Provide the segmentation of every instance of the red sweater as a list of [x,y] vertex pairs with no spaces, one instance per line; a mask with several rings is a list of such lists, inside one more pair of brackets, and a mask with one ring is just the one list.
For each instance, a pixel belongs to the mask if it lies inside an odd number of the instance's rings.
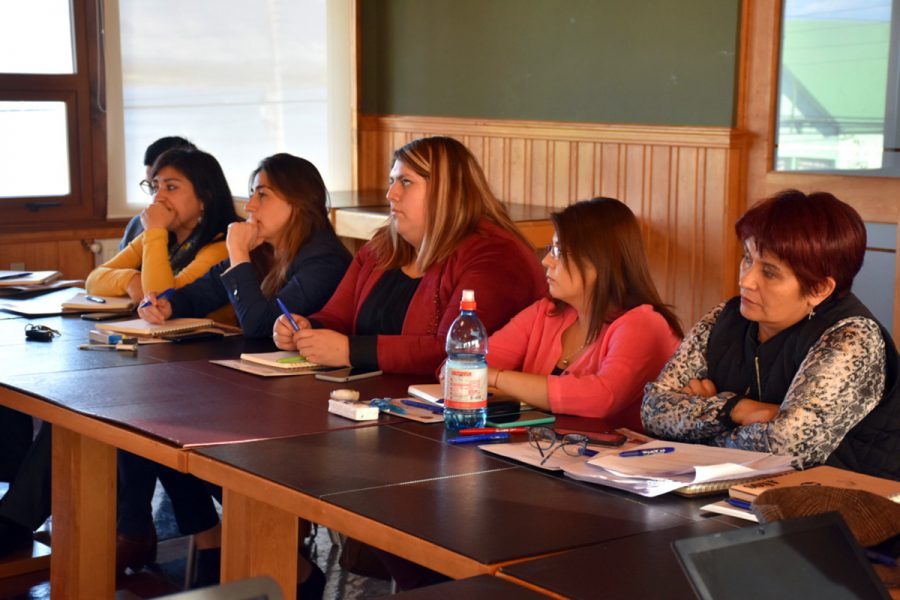
[[548,395],[552,412],[579,416],[603,418],[611,427],[627,427],[641,432],[640,408],[644,385],[655,379],[680,342],[664,318],[649,305],[641,305],[628,311],[612,322],[603,326],[596,340],[585,348],[577,360],[571,364],[558,376],[550,375],[559,359],[562,351],[561,335],[576,319],[575,310],[568,306],[558,314],[551,316],[552,301],[543,298],[515,316],[510,323],[490,337],[487,361],[490,367],[548,375]]
[[[490,333],[502,326],[519,311],[547,293],[547,285],[543,270],[533,251],[512,234],[488,221],[482,220],[477,232],[465,238],[450,257],[428,268],[409,304],[400,335],[378,335],[377,349],[379,368],[387,373],[406,373],[432,376],[445,357],[445,337],[452,322],[458,315],[462,289],[475,290],[478,316]],[[324,327],[349,335],[355,334],[357,316],[363,303],[384,272],[376,266],[377,259],[371,245],[367,244],[359,251],[333,296],[323,309],[310,317]]]

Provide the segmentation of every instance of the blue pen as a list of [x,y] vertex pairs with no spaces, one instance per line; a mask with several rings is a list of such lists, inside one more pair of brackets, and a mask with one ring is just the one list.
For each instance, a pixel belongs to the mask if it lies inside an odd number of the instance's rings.
[[298,325],[292,317],[290,312],[281,300],[280,298],[276,298],[276,302],[284,315],[295,332],[300,330]]
[[726,498],[726,502],[731,505],[745,510],[751,510],[751,503],[747,501],[728,497],[730,498]]
[[675,451],[675,447],[657,447],[659,448],[654,448],[638,450],[632,450],[621,452],[617,456],[624,457],[639,457],[651,455],[671,453]]
[[473,435],[461,436],[447,439],[446,442],[453,444],[463,444],[483,442],[509,441],[510,435],[509,433],[495,433],[493,434]]
[[[156,296],[157,300],[163,298],[169,298],[174,291],[174,288],[168,288]],[[149,299],[141,304],[139,308],[145,308],[151,305],[152,303]]]
[[430,411],[435,414],[443,414],[445,410],[441,407],[438,407],[424,402],[420,402],[415,400],[409,399],[402,399],[400,403],[410,406],[424,409]]

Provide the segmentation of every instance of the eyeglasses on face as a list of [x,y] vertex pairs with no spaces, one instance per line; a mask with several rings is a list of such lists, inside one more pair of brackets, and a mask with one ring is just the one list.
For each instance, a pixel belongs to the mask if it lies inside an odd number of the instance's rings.
[[142,191],[149,195],[154,195],[158,192],[159,188],[158,184],[144,178],[139,184]]
[[528,429],[529,443],[538,450],[542,458],[539,465],[543,466],[560,447],[568,456],[593,456],[597,452],[587,448],[589,438],[585,435],[574,433],[569,433],[561,436],[549,427],[532,427]]
[[545,248],[545,256],[548,255],[555,260],[559,260],[563,253],[558,242],[554,242]]

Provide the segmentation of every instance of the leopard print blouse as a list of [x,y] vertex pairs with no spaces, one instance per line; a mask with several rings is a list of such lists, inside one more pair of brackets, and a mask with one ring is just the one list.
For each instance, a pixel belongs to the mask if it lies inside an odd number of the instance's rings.
[[724,392],[708,397],[686,394],[681,391],[690,379],[707,379],[706,351],[710,332],[725,304],[721,303],[706,315],[690,331],[656,380],[645,386],[641,415],[647,433],[661,438],[795,456],[794,466],[801,468],[822,464],[837,447],[847,432],[877,405],[883,394],[885,382],[885,345],[878,324],[864,317],[847,317],[827,329],[809,351],[792,381],[778,413],[772,421],[728,429],[719,419],[720,411],[727,400],[736,394]]

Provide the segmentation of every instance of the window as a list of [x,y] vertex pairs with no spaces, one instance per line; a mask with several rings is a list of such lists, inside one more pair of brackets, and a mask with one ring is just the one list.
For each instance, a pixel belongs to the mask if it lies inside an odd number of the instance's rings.
[[0,140],[0,203],[4,216],[0,227],[29,223],[42,224],[95,218],[103,213],[93,207],[105,204],[105,146],[102,98],[97,95],[103,81],[99,74],[97,33],[102,15],[94,1],[73,3],[69,0],[30,0],[26,2],[5,2],[0,5]]
[[784,171],[852,172],[862,174],[900,176],[900,127],[898,123],[900,75],[900,4],[897,0],[833,0],[823,3],[818,0],[785,0],[783,15],[775,169]]
[[174,135],[185,137],[220,161],[234,196],[246,196],[249,174],[263,157],[283,151],[307,158],[319,168],[330,190],[351,189],[351,122],[350,95],[352,32],[351,0],[194,0],[188,3],[177,0],[145,0],[118,3],[119,58],[110,60],[109,82],[121,78],[121,109],[111,97],[110,130],[121,128],[119,138],[109,144],[122,149],[110,151],[110,218],[134,214],[151,199],[137,188],[144,175],[143,155],[147,146],[160,137]]

